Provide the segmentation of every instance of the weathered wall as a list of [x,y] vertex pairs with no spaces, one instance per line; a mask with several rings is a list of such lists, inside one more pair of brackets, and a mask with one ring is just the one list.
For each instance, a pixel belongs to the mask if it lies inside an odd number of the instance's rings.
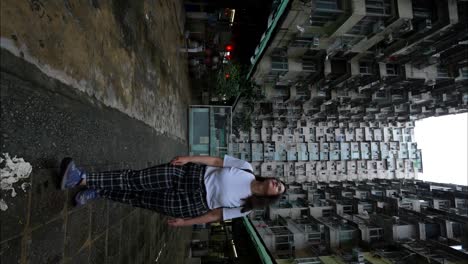
[[185,56],[177,51],[183,44],[183,7],[181,1],[78,1],[52,1],[32,0],[26,1],[2,0],[0,11],[1,25],[1,33],[0,46],[34,64],[44,73],[94,97],[106,105],[117,109],[151,126],[157,131],[185,141],[187,132],[187,124],[176,120],[185,120],[190,94]]

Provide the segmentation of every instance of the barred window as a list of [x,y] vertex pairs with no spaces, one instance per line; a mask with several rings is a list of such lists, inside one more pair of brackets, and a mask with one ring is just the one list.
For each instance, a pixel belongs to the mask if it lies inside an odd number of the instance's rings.
[[287,57],[279,56],[272,56],[271,58],[272,66],[271,66],[273,71],[277,71],[281,72],[289,70],[288,69],[288,62]]

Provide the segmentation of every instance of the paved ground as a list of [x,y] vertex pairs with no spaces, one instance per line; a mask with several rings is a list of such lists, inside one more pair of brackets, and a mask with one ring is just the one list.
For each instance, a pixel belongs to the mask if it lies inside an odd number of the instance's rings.
[[1,144],[1,151],[20,156],[33,165],[33,171],[28,181],[33,185],[24,193],[19,187],[17,197],[11,197],[9,192],[1,191],[2,198],[7,202],[8,210],[1,212],[0,249],[0,263],[88,263],[106,263],[143,263],[154,262],[161,251],[158,263],[182,263],[185,246],[190,234],[190,229],[170,229],[165,225],[166,218],[152,212],[102,200],[81,208],[72,207],[72,197],[77,190],[63,192],[57,189],[59,164],[62,157],[73,156],[79,164],[88,170],[105,170],[113,168],[140,168],[169,160],[173,156],[187,153],[186,143],[156,133],[153,128],[118,111],[110,108],[78,91],[74,91],[57,81],[45,76],[36,68],[5,51],[1,50]]
[[0,263],[183,263],[186,248],[191,232],[191,228],[175,229],[166,227],[166,218],[155,213],[104,200],[100,200],[82,208],[72,206],[72,198],[76,191],[58,191],[58,169],[61,159],[66,156],[73,156],[79,165],[90,171],[126,168],[141,168],[168,161],[174,156],[187,153],[187,107],[190,96],[184,56],[177,53],[176,45],[179,41],[183,19],[180,15],[182,6],[176,1],[154,1],[135,6],[124,1],[60,1],[55,7],[51,1],[5,1],[1,1],[0,82],[1,104],[0,152],[22,157],[33,166],[32,174],[25,182],[32,184],[24,193],[19,187],[22,182],[15,184],[18,195],[12,198],[10,192],[0,191],[0,198],[6,202],[8,209],[0,212]]
[[83,91],[106,105],[116,109],[146,123],[157,131],[182,140],[186,140],[187,124],[178,122],[180,117],[186,115],[187,109],[183,107],[190,99],[186,54],[178,52],[184,44],[183,32],[184,18],[182,0],[148,0],[144,1],[110,0],[47,1],[43,0],[2,0],[0,11],[1,28],[0,33],[0,46],[16,55],[34,64],[47,75],[60,80],[71,88]]

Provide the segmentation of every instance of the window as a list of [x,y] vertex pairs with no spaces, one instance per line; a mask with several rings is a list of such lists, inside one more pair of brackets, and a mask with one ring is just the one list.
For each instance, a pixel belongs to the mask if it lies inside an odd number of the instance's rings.
[[449,202],[447,201],[439,201],[439,209],[443,210],[447,210],[449,207]]
[[288,244],[277,244],[276,249],[276,250],[280,251],[281,250],[290,250],[290,245]]
[[294,263],[301,264],[320,264],[323,262],[317,257],[312,257],[310,258],[296,258]]
[[381,229],[371,229],[373,230],[369,230],[369,236],[382,236],[383,230]]
[[468,78],[468,67],[464,67],[460,69],[459,70],[459,77],[464,78],[462,79]]
[[452,223],[452,228],[454,237],[459,238],[457,237],[461,237],[463,233],[463,229],[462,224],[458,223],[459,222],[456,222]]
[[313,58],[304,56],[302,59],[302,65],[303,71],[310,72],[315,72],[317,70],[315,58],[314,60]]
[[343,241],[348,241],[353,239],[353,230],[349,230],[347,231],[340,231],[340,240]]
[[276,242],[277,244],[284,243],[289,243],[290,239],[289,241],[289,236],[277,236],[276,238]]
[[360,74],[366,75],[370,75],[371,73],[370,63],[366,62],[360,62],[359,65],[359,70]]
[[322,212],[322,216],[325,217],[331,216],[332,212],[332,209],[323,209]]
[[343,206],[343,212],[349,214],[353,213],[352,212],[352,206],[350,205],[345,205],[347,206]]
[[288,71],[288,61],[287,57],[281,56],[272,56],[271,59],[271,67],[273,72],[279,73],[283,73]]
[[318,0],[317,2],[316,0],[317,9],[325,9],[334,10],[338,9],[337,2],[336,0]]
[[299,37],[296,37],[292,42],[290,45],[290,46],[295,47],[317,47],[319,44],[319,37],[313,36],[303,36]]
[[321,241],[321,234],[319,233],[309,233],[308,236],[308,241],[311,242],[320,243]]
[[456,208],[463,208],[467,207],[467,201],[465,200],[457,200],[456,203]]
[[376,241],[378,241],[382,239],[383,237],[383,229],[379,228],[377,229],[373,229],[369,230],[369,238],[371,242]]
[[449,76],[448,69],[445,67],[438,65],[437,68],[437,77],[440,78],[449,78]]
[[389,76],[397,76],[398,74],[398,66],[395,64],[386,64],[386,74]]
[[381,191],[373,191],[373,195],[383,197],[383,192]]
[[388,15],[390,12],[390,4],[388,0],[367,0],[366,3],[366,11],[369,13],[381,15]]

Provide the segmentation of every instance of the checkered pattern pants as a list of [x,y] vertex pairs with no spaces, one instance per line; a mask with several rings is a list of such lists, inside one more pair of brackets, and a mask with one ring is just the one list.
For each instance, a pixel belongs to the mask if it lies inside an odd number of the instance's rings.
[[87,174],[87,185],[91,188],[97,189],[100,195],[104,197],[115,201],[129,204],[133,206],[154,210],[158,212],[172,217],[189,218],[198,216],[210,211],[206,201],[206,188],[204,182],[204,175],[206,166],[192,163],[188,163],[182,166],[175,166],[168,164],[160,165],[140,170],[123,170],[91,173]]

